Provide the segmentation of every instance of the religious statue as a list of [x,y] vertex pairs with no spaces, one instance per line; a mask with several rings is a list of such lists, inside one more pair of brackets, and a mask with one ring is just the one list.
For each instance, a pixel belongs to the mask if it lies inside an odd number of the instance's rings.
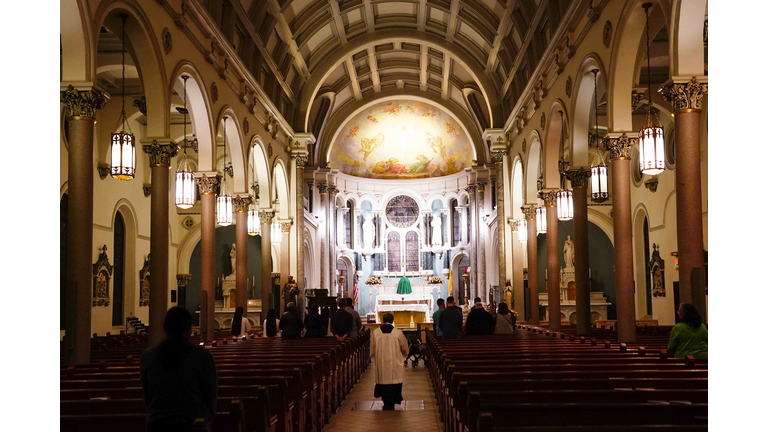
[[375,236],[374,228],[374,224],[372,220],[372,215],[367,213],[364,217],[363,229],[364,249],[373,249],[374,236]]
[[284,285],[282,291],[282,297],[284,300],[285,306],[290,302],[296,303],[299,292],[298,286],[294,279],[292,275],[289,275],[287,281]]
[[438,246],[442,246],[442,228],[441,230],[442,222],[441,217],[439,213],[437,214],[433,214],[431,223],[432,229],[432,244]]
[[570,235],[568,235],[564,245],[564,249],[563,249],[565,265],[566,268],[570,267],[574,267],[574,242],[571,240]]
[[231,260],[232,271],[231,275],[234,275],[236,272],[236,255],[237,253],[236,248],[236,244],[232,242],[232,246],[230,254]]
[[507,305],[510,309],[513,309],[512,304],[512,289],[510,281],[506,281],[506,282],[503,293],[504,298]]

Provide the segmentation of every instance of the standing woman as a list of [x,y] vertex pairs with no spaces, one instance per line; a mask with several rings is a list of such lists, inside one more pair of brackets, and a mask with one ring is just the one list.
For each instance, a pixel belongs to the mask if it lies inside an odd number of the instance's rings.
[[703,359],[708,359],[708,332],[706,326],[702,323],[702,319],[698,312],[692,304],[688,303],[681,303],[677,312],[681,322],[674,326],[670,334],[670,339],[668,347],[668,352],[672,357],[681,358],[692,354],[694,358]]
[[247,318],[243,317],[244,309],[242,306],[236,308],[235,314],[232,321],[231,334],[236,337],[247,336],[249,331],[251,330],[251,325]]
[[263,323],[263,332],[262,337],[276,337],[278,333],[279,324],[280,320],[276,318],[276,312],[274,308],[268,309],[267,317]]
[[498,308],[498,312],[494,319],[495,319],[495,325],[494,334],[512,334],[514,330],[515,319],[513,314],[509,310],[508,306],[505,302],[501,302]]

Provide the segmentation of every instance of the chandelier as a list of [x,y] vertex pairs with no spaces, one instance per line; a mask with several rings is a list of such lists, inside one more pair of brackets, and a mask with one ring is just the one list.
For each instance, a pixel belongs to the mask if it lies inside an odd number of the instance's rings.
[[536,218],[537,234],[546,234],[547,230],[546,208],[540,205],[536,209]]
[[118,123],[122,123],[121,132],[111,134],[111,176],[119,180],[128,181],[134,178],[135,174],[135,137],[130,131],[130,126],[128,126],[129,133],[125,131],[127,122],[125,108],[125,25],[128,15],[126,14],[119,14],[122,21],[122,86],[121,90],[122,104],[122,108]]
[[275,219],[273,221],[271,225],[271,243],[275,244],[279,244],[282,243],[282,240],[280,223]]
[[527,241],[527,221],[524,219],[517,221],[517,225],[518,241],[522,243],[526,243]]
[[607,168],[602,156],[600,146],[600,141],[598,131],[597,77],[599,69],[594,69],[591,71],[594,75],[594,101],[595,123],[595,133],[596,155],[591,165],[591,191],[592,201],[598,203],[605,202],[608,198],[608,183]]
[[226,130],[226,116],[223,122],[223,128],[225,171],[222,177],[220,190],[217,199],[217,223],[222,226],[230,226],[233,222],[233,208],[232,197],[227,189],[226,156],[227,141]]
[[[571,189],[566,188],[567,179],[565,177],[565,171],[568,167],[564,167],[563,171],[560,172],[561,189],[557,193],[557,210],[558,220],[563,221],[567,221],[573,219],[573,195]],[[560,110],[561,124],[560,148],[562,152],[564,148],[564,141],[565,129],[562,110],[561,112]]]
[[[664,146],[663,129],[662,125],[656,126],[653,121],[654,116],[651,96],[650,61],[649,17],[648,11],[652,4],[646,3],[641,6],[645,9],[646,21],[647,74],[649,101],[647,107],[646,122],[646,126],[640,129],[639,136],[639,147],[640,167],[643,174],[654,175],[659,174],[665,170],[664,155]],[[656,118],[658,122],[658,115],[656,114]]]
[[177,108],[177,111],[183,114],[184,120],[184,132],[183,145],[184,153],[179,162],[176,174],[176,205],[178,208],[185,209],[191,208],[195,202],[195,191],[193,174],[189,165],[189,160],[186,152],[188,145],[186,130],[187,116],[188,112],[187,105],[187,101],[186,82],[189,77],[183,74],[182,78],[184,82],[184,108]]

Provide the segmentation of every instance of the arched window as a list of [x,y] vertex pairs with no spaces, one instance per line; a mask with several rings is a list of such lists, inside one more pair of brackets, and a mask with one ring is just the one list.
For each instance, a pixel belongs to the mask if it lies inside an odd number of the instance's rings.
[[66,321],[65,317],[66,305],[66,286],[67,280],[66,276],[67,262],[67,245],[68,195],[65,193],[62,198],[60,204],[60,329],[64,331]]
[[452,199],[450,202],[450,208],[452,224],[452,242],[451,246],[454,247],[460,242],[461,235],[460,222],[460,214],[457,208],[458,207],[458,203],[456,199]]
[[123,218],[120,212],[117,212],[114,223],[114,241],[113,246],[114,256],[113,261],[114,265],[113,282],[113,290],[112,303],[113,307],[112,316],[112,325],[115,326],[123,325],[123,314],[124,270],[125,234],[125,227]]
[[398,232],[392,231],[387,234],[387,265],[388,271],[393,272],[399,272],[401,259],[400,252],[400,237]]
[[409,231],[406,235],[406,271],[410,272],[419,270],[419,241],[418,234],[414,231]]
[[345,243],[347,248],[352,249],[352,225],[351,221],[353,220],[355,210],[354,207],[354,203],[351,199],[346,202],[348,210],[344,215],[345,239]]

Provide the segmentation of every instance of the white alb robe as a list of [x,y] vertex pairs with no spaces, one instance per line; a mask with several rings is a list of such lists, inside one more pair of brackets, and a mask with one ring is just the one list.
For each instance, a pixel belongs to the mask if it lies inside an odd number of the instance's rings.
[[390,334],[383,333],[379,327],[372,334],[370,348],[370,357],[375,360],[376,384],[399,384],[404,382],[405,372],[404,360],[409,351],[408,343],[402,331],[395,327]]

